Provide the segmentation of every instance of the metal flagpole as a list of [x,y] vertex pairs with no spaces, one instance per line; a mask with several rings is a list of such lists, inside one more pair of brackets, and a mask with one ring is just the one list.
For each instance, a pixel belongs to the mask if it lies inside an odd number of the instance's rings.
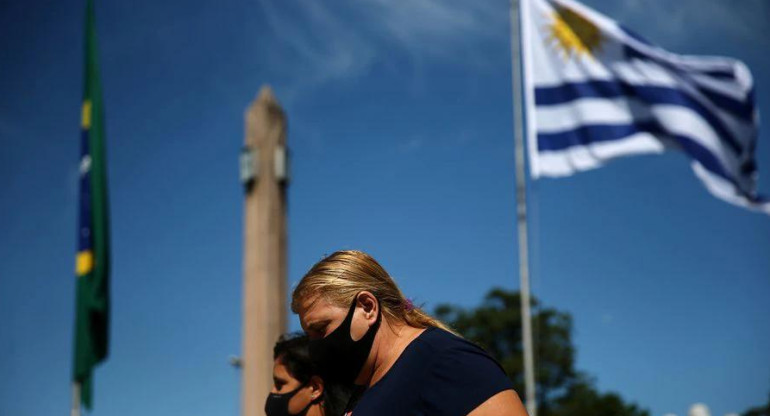
[[519,253],[520,295],[525,383],[525,403],[529,416],[537,416],[537,409],[534,374],[534,364],[530,302],[529,273],[528,242],[526,199],[526,179],[524,145],[523,107],[522,85],[520,13],[519,0],[511,0],[510,4],[512,73],[513,112],[516,176],[516,195]]
[[81,406],[80,403],[81,396],[80,392],[81,388],[80,383],[76,382],[72,382],[72,401],[71,416],[80,416],[81,412],[80,411]]

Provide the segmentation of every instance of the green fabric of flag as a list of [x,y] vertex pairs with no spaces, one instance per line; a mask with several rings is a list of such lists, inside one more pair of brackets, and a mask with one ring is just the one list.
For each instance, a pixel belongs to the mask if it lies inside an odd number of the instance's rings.
[[81,122],[80,197],[80,211],[78,233],[78,250],[76,258],[76,310],[74,344],[73,381],[81,385],[81,403],[90,410],[92,404],[92,375],[94,367],[107,358],[109,339],[109,283],[110,265],[109,242],[109,217],[105,152],[104,118],[99,77],[93,0],[87,0],[85,32],[85,72]]

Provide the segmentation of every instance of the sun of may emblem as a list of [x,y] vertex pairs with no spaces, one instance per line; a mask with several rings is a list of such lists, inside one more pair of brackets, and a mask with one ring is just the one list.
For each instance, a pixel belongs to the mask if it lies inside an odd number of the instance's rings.
[[575,11],[559,5],[554,5],[554,11],[551,17],[552,23],[545,28],[548,35],[548,40],[554,47],[558,48],[565,60],[569,59],[572,55],[593,57],[593,53],[601,47],[602,35],[600,31],[595,24]]

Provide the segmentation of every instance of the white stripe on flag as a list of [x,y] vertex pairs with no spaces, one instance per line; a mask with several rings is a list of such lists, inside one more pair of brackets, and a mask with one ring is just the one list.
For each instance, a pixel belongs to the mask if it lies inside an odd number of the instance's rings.
[[560,132],[574,129],[583,125],[601,124],[612,125],[630,124],[635,121],[648,120],[652,119],[652,113],[649,106],[642,103],[635,99],[619,98],[612,99],[600,98],[583,98],[559,105],[539,106],[536,112],[538,131],[544,133]]
[[754,165],[753,154],[758,136],[758,115],[753,99],[753,79],[745,64],[732,58],[677,55],[645,42],[610,19],[573,0],[522,0],[522,42],[530,170],[533,179],[542,175],[561,176],[598,167],[616,157],[647,153],[657,153],[676,148],[691,156],[695,172],[710,192],[731,203],[770,213],[770,203],[755,194],[757,173]]
[[666,149],[666,143],[659,138],[649,133],[638,133],[622,139],[612,141],[592,143],[587,145],[574,146],[558,151],[541,152],[539,156],[541,163],[541,175],[559,177],[571,175],[577,172],[601,167],[609,160],[619,157],[631,155],[663,153]]
[[693,162],[691,166],[696,175],[704,184],[711,193],[719,198],[736,205],[755,211],[770,214],[770,203],[767,202],[761,203],[754,202],[741,195],[737,194],[735,186],[718,176],[711,173],[697,162]]

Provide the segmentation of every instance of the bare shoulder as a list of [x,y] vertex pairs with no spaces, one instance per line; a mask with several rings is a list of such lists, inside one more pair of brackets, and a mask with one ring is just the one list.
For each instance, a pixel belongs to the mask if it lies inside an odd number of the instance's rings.
[[527,413],[517,393],[514,390],[510,389],[498,393],[488,399],[468,414],[468,416],[527,416]]

